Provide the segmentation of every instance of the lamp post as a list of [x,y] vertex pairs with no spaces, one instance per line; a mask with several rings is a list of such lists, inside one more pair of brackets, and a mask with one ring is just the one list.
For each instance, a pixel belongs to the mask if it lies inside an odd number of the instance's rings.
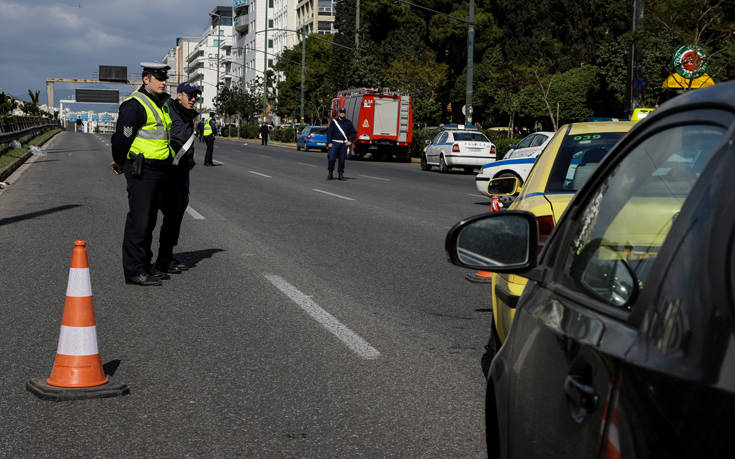
[[271,0],[264,0],[265,8],[264,38],[264,72],[263,95],[263,122],[266,123],[267,100],[268,78],[268,74],[267,72],[268,68],[267,64],[268,52],[268,12],[269,4]]
[[467,51],[467,67],[466,90],[465,115],[465,124],[472,124],[472,114],[473,110],[472,106],[473,88],[473,65],[474,43],[474,24],[475,0],[469,0],[469,20],[466,20],[404,0],[393,0],[396,2],[404,3],[414,7],[426,10],[467,24],[468,26]]
[[218,97],[219,95],[219,88],[220,80],[219,76],[220,66],[220,52],[221,38],[220,33],[221,15],[216,13],[210,12],[209,15],[213,17],[217,17],[217,37],[216,41],[217,47],[216,80],[216,93],[215,100],[219,101]]

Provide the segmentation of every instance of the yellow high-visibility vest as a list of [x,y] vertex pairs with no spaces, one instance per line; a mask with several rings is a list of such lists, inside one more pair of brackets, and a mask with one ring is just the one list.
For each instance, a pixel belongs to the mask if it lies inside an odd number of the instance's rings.
[[213,119],[209,116],[205,121],[204,125],[203,136],[208,136],[213,135],[213,131],[210,122]]
[[148,159],[165,160],[171,156],[170,145],[170,131],[172,122],[168,112],[168,105],[164,104],[162,109],[157,106],[147,95],[138,91],[134,91],[126,100],[135,99],[144,107],[147,117],[145,124],[139,129],[128,153],[128,158],[130,153],[143,154],[144,158]]

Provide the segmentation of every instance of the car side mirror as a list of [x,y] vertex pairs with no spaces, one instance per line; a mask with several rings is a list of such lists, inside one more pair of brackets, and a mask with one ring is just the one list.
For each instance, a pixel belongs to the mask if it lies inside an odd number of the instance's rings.
[[431,140],[425,140],[425,145],[427,145],[431,144]]
[[493,179],[488,182],[487,191],[490,196],[496,195],[497,196],[512,196],[520,192],[520,182],[517,177],[499,177]]
[[461,221],[449,230],[445,242],[445,247],[452,263],[467,268],[500,272],[522,272],[534,267],[537,261],[537,223],[534,214],[524,211],[505,211],[498,213],[485,213]]
[[508,145],[509,151],[510,149],[514,149],[516,148],[518,144],[517,143],[513,143]]

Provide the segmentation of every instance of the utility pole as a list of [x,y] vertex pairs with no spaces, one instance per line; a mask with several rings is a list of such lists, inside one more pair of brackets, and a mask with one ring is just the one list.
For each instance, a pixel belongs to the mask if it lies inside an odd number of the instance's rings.
[[355,27],[355,50],[359,49],[359,40],[360,18],[360,0],[356,0],[356,6]]
[[628,66],[628,83],[626,86],[626,96],[627,106],[626,108],[628,116],[631,116],[639,101],[637,95],[633,93],[631,84],[638,70],[638,58],[637,54],[635,32],[639,27],[643,16],[644,6],[644,0],[633,0],[633,13],[631,26],[633,34],[633,39],[631,45]]
[[264,67],[263,80],[264,78],[263,87],[263,122],[266,122],[267,98],[268,80],[268,73],[267,75],[268,67],[268,22],[268,14],[269,2],[272,0],[263,0],[265,8],[264,39]]
[[472,118],[473,110],[472,106],[473,90],[473,71],[474,37],[474,18],[475,2],[474,0],[470,0],[469,5],[469,20],[468,27],[467,50],[467,71],[466,82],[465,125],[472,125]]
[[304,122],[304,98],[305,76],[305,69],[306,47],[306,25],[303,24],[301,34],[302,45],[301,68],[301,80],[300,103],[300,121],[302,125]]
[[217,14],[217,42],[216,40],[217,46],[217,70],[216,93],[216,100],[219,105],[219,100],[218,95],[219,97],[220,73],[220,58],[221,36],[220,31],[221,20],[221,16]]

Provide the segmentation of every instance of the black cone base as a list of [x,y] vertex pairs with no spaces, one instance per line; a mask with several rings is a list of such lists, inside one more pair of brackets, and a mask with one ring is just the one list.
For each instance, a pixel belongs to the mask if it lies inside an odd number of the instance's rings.
[[40,398],[44,400],[59,401],[105,398],[127,395],[131,392],[126,384],[114,384],[110,382],[100,386],[84,388],[64,388],[48,385],[44,379],[35,378],[27,382],[26,389]]

